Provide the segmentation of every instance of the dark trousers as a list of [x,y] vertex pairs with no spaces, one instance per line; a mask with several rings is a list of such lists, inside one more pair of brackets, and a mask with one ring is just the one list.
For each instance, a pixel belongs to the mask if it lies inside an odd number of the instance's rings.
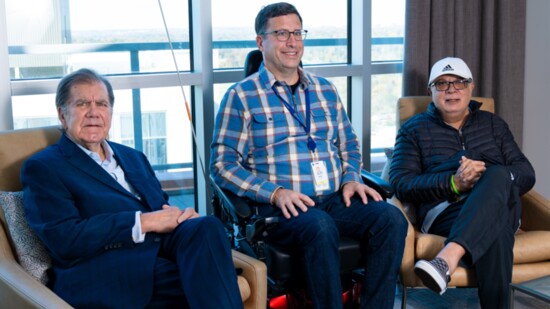
[[468,266],[474,266],[476,272],[480,302],[482,308],[509,308],[509,287],[512,277],[514,234],[519,226],[521,207],[518,190],[511,179],[510,172],[503,166],[490,166],[486,171],[464,202],[451,205],[435,220],[429,232],[447,237],[446,243],[453,242],[457,243],[464,247],[467,252],[462,261]]
[[209,308],[213,309],[226,308],[243,308],[237,281],[237,275],[232,260],[231,250],[223,226],[219,220],[212,216],[206,216],[183,222],[171,233],[165,235],[162,239],[162,246],[155,266],[153,299],[147,308]]
[[401,263],[408,223],[401,212],[395,207],[384,202],[369,201],[365,206],[359,198],[353,198],[351,207],[344,206],[340,191],[316,200],[316,205],[288,220],[282,216],[280,209],[270,205],[262,205],[257,208],[261,216],[280,216],[278,227],[271,232],[267,243],[272,242],[300,251],[307,286],[315,308],[328,308],[333,309],[342,308],[342,289],[340,279],[340,257],[338,251],[340,236],[345,236],[361,240],[365,251],[364,264],[366,268],[366,277],[361,294],[361,308],[393,308],[397,277]]

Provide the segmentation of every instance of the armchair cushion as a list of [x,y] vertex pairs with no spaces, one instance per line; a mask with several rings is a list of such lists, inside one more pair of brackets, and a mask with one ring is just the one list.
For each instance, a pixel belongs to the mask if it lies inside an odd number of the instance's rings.
[[520,264],[541,262],[550,260],[550,231],[536,231],[522,232],[520,231],[515,237],[515,242],[513,250],[514,254],[514,264]]
[[19,264],[33,277],[41,283],[46,284],[48,280],[47,271],[51,266],[51,259],[42,243],[34,232],[28,225],[24,214],[23,203],[23,193],[20,191],[16,192],[0,192],[0,202],[13,244]]
[[[550,239],[550,231],[536,231],[524,232],[520,231],[515,237],[515,242],[513,250],[514,254],[514,264],[520,264],[542,262],[550,260],[550,242],[545,240]],[[434,258],[440,250],[444,247],[445,237],[432,234],[426,234],[416,231],[415,252],[416,250],[415,258],[430,260]]]

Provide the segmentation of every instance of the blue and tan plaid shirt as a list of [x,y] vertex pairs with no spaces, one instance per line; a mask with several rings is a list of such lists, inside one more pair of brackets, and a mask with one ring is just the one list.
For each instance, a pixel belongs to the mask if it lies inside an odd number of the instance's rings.
[[[235,84],[226,92],[216,117],[211,156],[210,169],[215,182],[221,187],[227,189],[236,194],[263,203],[269,203],[272,194],[279,187],[294,190],[312,197],[336,192],[344,184],[352,181],[361,182],[360,173],[362,164],[359,142],[346,114],[336,89],[328,80],[305,72],[299,68],[300,83],[294,93],[286,83],[277,81],[271,73],[262,64],[258,72]],[[331,190],[316,192],[313,182],[311,161],[323,160],[327,167]],[[306,91],[309,91],[311,123],[310,135],[316,143],[316,150],[312,152],[307,145],[307,135],[304,127],[284,105],[282,99],[295,109],[305,125]]]

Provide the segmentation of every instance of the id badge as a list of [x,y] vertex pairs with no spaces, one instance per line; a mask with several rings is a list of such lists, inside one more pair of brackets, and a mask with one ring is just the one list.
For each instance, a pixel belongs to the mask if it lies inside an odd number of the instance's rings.
[[329,190],[330,188],[328,174],[326,165],[324,161],[314,161],[312,162],[311,162],[313,177],[315,187],[315,191],[320,191]]

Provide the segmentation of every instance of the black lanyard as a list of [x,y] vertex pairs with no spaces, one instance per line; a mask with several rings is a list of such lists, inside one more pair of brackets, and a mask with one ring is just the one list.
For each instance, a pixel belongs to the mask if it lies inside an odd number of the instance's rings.
[[304,124],[304,122],[298,113],[287,101],[280,97],[278,93],[276,92],[283,102],[285,106],[290,112],[293,117],[298,121],[305,131],[308,136],[307,141],[307,146],[310,151],[314,152],[316,148],[316,142],[312,138],[310,134],[311,123],[310,106],[310,98],[308,89],[304,89],[306,101],[306,111],[305,116],[306,120]]

